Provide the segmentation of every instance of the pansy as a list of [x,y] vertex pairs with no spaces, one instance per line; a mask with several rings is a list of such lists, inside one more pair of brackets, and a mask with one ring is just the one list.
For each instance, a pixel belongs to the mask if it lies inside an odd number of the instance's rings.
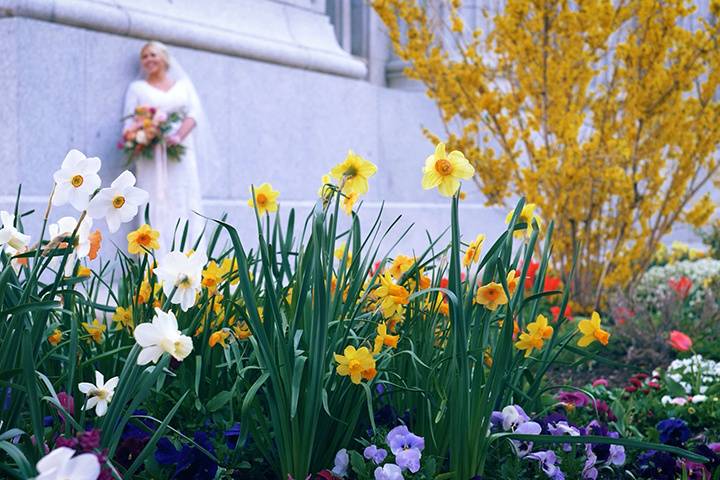
[[137,214],[139,207],[148,201],[149,195],[147,192],[139,188],[135,187],[136,178],[130,171],[123,171],[111,184],[110,188],[103,188],[90,202],[87,209],[89,215],[93,218],[105,218],[110,232],[113,233],[117,231],[122,223],[130,222]]
[[334,466],[332,470],[333,474],[339,477],[344,477],[347,475],[350,462],[349,456],[346,449],[343,448],[337,452],[334,461]]
[[344,161],[334,166],[330,171],[330,175],[342,185],[342,192],[347,195],[351,194],[364,195],[369,190],[368,179],[378,171],[376,165],[350,150],[347,155]]
[[150,323],[142,323],[136,327],[133,334],[136,341],[142,348],[137,360],[138,365],[144,365],[150,362],[156,363],[163,353],[168,353],[178,361],[182,361],[189,355],[193,348],[192,339],[179,331],[176,316],[171,312],[164,312],[159,308],[155,308],[156,315]]
[[423,169],[422,188],[426,190],[437,187],[440,194],[447,197],[451,197],[457,192],[460,187],[460,180],[465,179],[470,179],[475,172],[473,167],[461,152],[456,150],[446,154],[446,149],[445,144],[441,142],[437,145],[434,153],[427,157]]
[[80,151],[72,149],[67,154],[59,170],[54,173],[55,189],[52,198],[52,205],[59,206],[69,203],[79,211],[87,209],[90,197],[101,184],[101,180],[98,174],[102,161],[96,157],[87,157]]
[[179,304],[183,311],[190,309],[195,303],[197,294],[201,289],[203,267],[208,259],[202,252],[193,252],[189,256],[182,252],[174,251],[166,254],[160,261],[158,267],[154,269],[154,273],[162,284],[163,291],[173,304]]
[[[515,429],[515,433],[519,434],[538,435],[542,433],[542,427],[538,423],[531,421],[523,422]],[[529,441],[512,440],[512,442],[515,447],[518,457],[522,458],[532,451],[533,443]]]
[[676,446],[681,446],[690,438],[691,434],[686,422],[680,419],[672,417],[661,421],[657,424],[657,429],[660,435],[660,441],[663,443]]
[[95,412],[98,417],[105,415],[108,409],[108,405],[112,400],[115,389],[119,381],[119,377],[114,377],[105,382],[103,374],[99,371],[95,371],[95,384],[87,382],[82,382],[78,384],[78,390],[88,397],[83,409],[87,410],[95,408]]
[[37,462],[36,468],[39,474],[35,480],[63,480],[67,479],[78,480],[96,480],[100,474],[101,470],[100,463],[95,455],[91,453],[85,453],[75,456],[75,450],[67,447],[60,447],[47,454]]
[[404,478],[401,467],[395,464],[391,463],[387,463],[381,467],[379,466],[375,468],[374,475],[374,480],[403,480]]
[[551,480],[564,480],[565,478],[564,474],[556,464],[560,462],[556,455],[551,449],[546,451],[533,452],[526,457],[530,459],[537,460],[540,464],[542,470]]
[[[278,209],[277,197],[279,196],[279,191],[274,190],[270,183],[265,182],[258,187],[254,189],[254,203],[252,198],[248,200],[248,206],[252,207],[256,206],[259,215],[261,216],[268,212],[276,212]],[[253,192],[253,188],[251,185],[250,189],[251,195]]]
[[371,460],[378,465],[384,461],[387,456],[387,450],[380,448],[373,444],[365,448],[363,452],[363,456],[367,459]]
[[425,446],[423,437],[420,437],[410,432],[406,426],[402,425],[394,428],[387,434],[386,440],[392,452],[395,456],[395,460],[398,466],[402,469],[406,469],[415,474],[420,468],[421,453]]

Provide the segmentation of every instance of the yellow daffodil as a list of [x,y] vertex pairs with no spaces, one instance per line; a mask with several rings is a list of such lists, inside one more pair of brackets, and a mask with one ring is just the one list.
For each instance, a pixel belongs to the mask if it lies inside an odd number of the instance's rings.
[[417,273],[407,278],[406,280],[409,291],[414,292],[420,290],[424,290],[431,287],[431,278],[423,273],[421,268]]
[[[524,206],[517,219],[516,223],[518,224],[522,223],[527,225],[526,232],[527,236],[531,235],[533,230],[532,223],[533,218],[537,223],[539,229],[541,225],[541,218],[533,213],[537,205],[533,203],[529,203]],[[506,217],[505,223],[509,224],[512,218],[514,211],[515,210],[511,210]]]
[[92,274],[92,270],[84,265],[80,265],[78,268],[77,272],[77,276],[80,277],[88,277]]
[[159,249],[160,247],[158,240],[160,235],[159,231],[153,229],[147,224],[143,224],[136,230],[127,234],[128,248],[128,252],[131,254],[141,254],[146,253],[146,250],[150,250]]
[[482,246],[485,240],[486,236],[483,234],[478,234],[475,240],[471,241],[465,254],[463,261],[463,265],[466,267],[470,266],[471,264],[479,262]]
[[359,384],[364,377],[366,380],[369,375],[370,379],[375,376],[375,360],[367,347],[363,347],[356,349],[352,346],[346,346],[342,355],[338,354],[334,354],[335,360],[338,364],[336,368],[337,373],[341,376],[350,376],[351,381],[355,384]]
[[217,264],[213,259],[206,266],[202,273],[202,279],[201,283],[203,287],[207,288],[209,294],[211,295],[215,293],[219,285],[223,280],[223,274],[224,276],[223,268]]
[[[273,189],[271,184],[266,182],[261,184],[258,188],[255,188],[255,203],[257,207],[258,214],[262,216],[267,212],[276,212],[278,209],[277,197],[279,196],[279,192]],[[252,198],[248,200],[248,206],[254,207]],[[250,190],[252,194],[252,186]]]
[[120,330],[126,327],[130,332],[134,327],[133,314],[132,307],[125,308],[121,306],[118,306],[113,314],[112,319],[116,324],[116,330]]
[[546,317],[542,315],[538,315],[535,322],[533,322],[527,325],[528,333],[521,333],[518,342],[514,345],[521,350],[525,350],[525,357],[528,357],[534,348],[539,350],[543,347],[544,341],[552,337],[553,331],[552,327],[548,326],[548,322]]
[[508,288],[510,295],[514,294],[519,284],[520,277],[518,272],[514,268],[508,272],[506,280]]
[[55,329],[48,337],[48,341],[51,345],[56,346],[62,341],[63,334],[62,334],[61,330],[57,329]]
[[100,323],[98,319],[94,319],[92,323],[82,322],[82,325],[89,334],[93,341],[98,344],[102,343],[103,339],[103,334],[107,327]]
[[327,187],[328,184],[331,184],[331,177],[329,173],[324,175],[321,178],[321,185],[319,189],[318,190],[318,197],[324,198],[330,191]]
[[399,255],[395,257],[388,271],[393,278],[398,282],[406,271],[407,272],[415,263],[415,259],[405,255]]
[[[345,254],[346,247],[346,243],[342,242],[334,251],[334,255],[337,260],[342,261],[343,257]],[[347,256],[347,260],[346,262],[349,266],[352,262],[352,254],[348,249]]]
[[388,271],[380,277],[380,287],[375,290],[375,293],[381,302],[380,306],[382,310],[384,318],[388,319],[392,317],[396,314],[402,316],[404,310],[404,306],[409,303],[409,292],[403,287],[394,283]]
[[475,303],[481,304],[486,308],[493,311],[497,309],[498,306],[508,304],[508,299],[502,287],[502,285],[494,282],[491,282],[486,285],[479,287],[474,298]]
[[437,187],[441,195],[449,197],[454,195],[459,188],[461,179],[470,179],[476,171],[461,152],[456,150],[446,154],[445,143],[439,143],[436,147],[434,154],[427,157],[423,171],[422,188],[427,190]]
[[243,340],[249,338],[252,334],[247,323],[243,321],[233,327],[233,331],[235,335],[239,340]]
[[330,175],[342,184],[342,192],[347,195],[354,193],[360,195],[364,195],[368,190],[368,179],[377,172],[377,166],[371,162],[356,154],[350,149],[344,161],[338,164],[332,168]]
[[346,215],[351,216],[352,214],[352,209],[359,196],[358,192],[353,192],[348,194],[344,194],[341,200],[341,208]]
[[581,320],[578,325],[578,329],[583,336],[578,340],[577,345],[581,347],[586,347],[596,340],[605,346],[608,344],[610,333],[602,329],[600,325],[601,319],[597,312],[593,312],[590,319]]
[[228,346],[226,342],[227,338],[230,336],[230,332],[223,329],[213,332],[210,336],[208,342],[211,348],[218,344],[225,348]]
[[399,339],[399,335],[392,335],[388,334],[388,330],[387,326],[385,322],[382,323],[377,326],[377,335],[374,342],[374,348],[373,353],[375,354],[380,353],[383,345],[393,348],[397,348],[397,346]]

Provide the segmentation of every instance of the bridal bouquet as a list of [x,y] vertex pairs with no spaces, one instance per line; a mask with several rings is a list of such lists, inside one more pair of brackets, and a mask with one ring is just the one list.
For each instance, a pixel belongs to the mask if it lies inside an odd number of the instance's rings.
[[[177,112],[167,113],[150,106],[142,106],[136,107],[131,123],[123,132],[123,139],[117,145],[126,155],[128,164],[133,162],[137,157],[141,156],[149,159],[153,157],[155,146],[164,141],[169,135],[175,125],[182,120],[182,116]],[[172,160],[179,161],[186,150],[182,144],[170,144],[166,143],[167,157]]]

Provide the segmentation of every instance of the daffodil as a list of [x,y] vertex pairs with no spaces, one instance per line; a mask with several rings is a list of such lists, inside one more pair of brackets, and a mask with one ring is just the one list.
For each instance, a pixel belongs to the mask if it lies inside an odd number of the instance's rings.
[[224,270],[214,261],[210,261],[202,272],[202,279],[201,283],[203,287],[207,288],[209,293],[213,294],[217,291],[218,287],[223,280]]
[[156,314],[151,323],[142,323],[136,327],[133,334],[136,341],[142,348],[137,360],[138,365],[144,365],[150,362],[157,363],[163,353],[168,353],[178,361],[184,360],[191,352],[193,348],[192,339],[179,331],[176,317],[173,312],[164,312],[159,308],[155,308]]
[[[518,224],[522,223],[527,225],[526,233],[529,237],[533,232],[532,222],[534,218],[539,228],[541,225],[541,218],[533,213],[537,205],[533,203],[529,203],[524,206],[519,215],[516,221]],[[506,217],[505,223],[509,224],[511,220],[515,210],[511,210]]]
[[[64,276],[71,276],[75,267],[76,260],[85,258],[89,256],[92,246],[90,230],[92,226],[92,219],[85,217],[79,227],[77,224],[78,220],[70,216],[60,218],[56,223],[49,225],[48,229],[51,239],[45,250],[51,250],[58,247],[64,248],[70,246],[72,247],[72,251],[68,253],[65,265]],[[62,256],[54,256],[50,264],[53,268],[58,268],[62,261]],[[77,230],[76,235],[72,240],[72,244],[68,245],[64,239],[69,237]]]
[[360,195],[356,192],[351,192],[353,193],[343,194],[341,201],[341,208],[346,215],[351,216],[353,207]]
[[173,304],[179,304],[182,310],[186,311],[194,305],[196,300],[196,295],[201,289],[202,271],[207,259],[203,252],[195,252],[189,255],[179,251],[173,251],[165,255],[154,270],[154,274],[162,285],[163,291]]
[[518,342],[514,345],[521,350],[525,350],[525,357],[528,357],[534,348],[539,350],[543,347],[544,341],[552,337],[553,331],[552,327],[548,326],[548,322],[546,317],[542,315],[538,315],[535,322],[533,322],[527,325],[527,333],[521,333]]
[[329,173],[324,175],[321,178],[321,185],[319,189],[318,190],[318,197],[323,198],[327,196],[330,191],[327,186],[332,183],[330,174]]
[[61,330],[57,329],[55,329],[48,337],[48,341],[51,345],[56,346],[62,341],[62,339],[63,335]]
[[604,346],[608,344],[610,333],[601,328],[601,318],[597,312],[593,312],[590,319],[581,320],[578,325],[578,329],[583,336],[578,340],[577,345],[581,347],[586,347],[597,340]]
[[82,211],[87,208],[90,197],[101,184],[101,180],[98,174],[102,161],[96,157],[87,158],[81,151],[73,149],[68,152],[59,170],[54,173],[55,189],[52,198],[52,205],[59,206],[69,203],[77,210]]
[[398,282],[402,277],[415,263],[415,259],[405,255],[399,255],[394,258],[393,262],[389,268],[388,271],[393,278]]
[[77,273],[77,277],[88,277],[92,274],[92,270],[88,267],[81,264],[78,268]]
[[150,250],[159,249],[160,247],[158,240],[160,233],[159,231],[155,230],[148,224],[143,224],[137,229],[127,235],[128,247],[128,252],[131,254],[143,254]]
[[334,354],[335,361],[338,363],[336,370],[339,375],[344,376],[350,376],[351,380],[354,384],[359,384],[363,378],[375,374],[375,360],[367,347],[363,347],[356,349],[352,346],[347,346],[344,350],[343,355]]
[[98,458],[95,453],[84,453],[77,456],[74,449],[67,447],[59,447],[49,453],[39,460],[35,468],[39,474],[34,480],[64,480],[68,479],[77,480],[95,480],[100,477],[101,467]]
[[511,269],[508,273],[506,279],[507,284],[510,295],[513,295],[515,292],[519,283],[520,277],[518,273],[515,269]]
[[502,285],[495,282],[491,282],[486,285],[479,287],[474,298],[475,303],[481,304],[486,308],[493,311],[497,309],[499,305],[504,305],[508,303],[508,299],[502,286]]
[[380,305],[384,318],[388,319],[396,315],[402,316],[404,310],[404,306],[409,303],[409,292],[403,287],[394,283],[388,271],[380,277],[380,286],[374,291],[380,301]]
[[90,248],[88,252],[88,258],[93,261],[96,258],[101,246],[102,240],[102,233],[98,230],[93,231],[95,232],[90,233],[88,238],[90,244]]
[[118,306],[113,314],[112,319],[116,324],[115,330],[120,330],[124,328],[131,332],[134,327],[133,312],[132,307],[126,307]]
[[422,188],[427,190],[437,187],[441,195],[449,197],[454,195],[460,187],[460,179],[470,179],[476,171],[460,151],[453,151],[446,155],[445,143],[439,143],[436,147],[435,152],[427,158],[423,169]]
[[375,354],[379,353],[382,349],[383,345],[393,348],[397,348],[397,346],[399,339],[399,335],[392,335],[388,334],[388,329],[386,323],[382,321],[378,326],[376,331],[377,335],[374,342],[374,348],[373,353]]
[[87,382],[82,382],[77,385],[80,392],[88,396],[88,398],[82,410],[89,410],[95,408],[95,412],[98,417],[105,415],[108,409],[108,405],[112,400],[114,393],[119,381],[119,377],[114,377],[105,382],[103,374],[99,371],[95,371],[95,384]]
[[102,343],[103,339],[103,335],[107,327],[103,324],[100,323],[98,319],[94,319],[91,323],[86,322],[82,322],[83,328],[87,331],[94,342],[98,344]]
[[479,234],[474,240],[470,242],[466,251],[463,261],[463,265],[466,267],[470,266],[471,264],[479,262],[482,246],[485,240],[486,236],[483,234]]
[[208,342],[210,347],[214,347],[214,346],[219,344],[223,348],[227,348],[227,344],[226,341],[230,335],[230,332],[225,329],[221,329],[212,333],[209,338]]
[[0,219],[2,222],[2,228],[0,228],[0,248],[5,248],[9,247],[17,251],[23,250],[28,244],[31,237],[17,230],[14,224],[15,216],[6,211],[0,211]]
[[346,262],[349,266],[352,262],[352,254],[347,247],[346,243],[343,242],[335,248],[334,253],[334,257],[341,262],[347,249],[347,260]]
[[356,154],[350,149],[344,161],[338,164],[332,168],[330,175],[342,184],[342,192],[347,195],[354,193],[360,195],[364,195],[369,190],[368,179],[377,172],[377,166],[371,162]]
[[[258,214],[262,216],[267,212],[276,212],[278,209],[277,199],[279,195],[279,191],[273,190],[271,183],[263,183],[258,187],[254,189],[254,204],[252,198],[247,202],[250,207],[257,206]],[[254,188],[250,187],[251,194]]]
[[87,209],[88,215],[94,219],[105,218],[109,230],[112,234],[117,231],[122,223],[126,223],[130,221],[137,215],[139,207],[148,201],[149,195],[145,190],[135,187],[136,179],[132,172],[125,170],[111,184],[110,188],[103,188],[90,202]]

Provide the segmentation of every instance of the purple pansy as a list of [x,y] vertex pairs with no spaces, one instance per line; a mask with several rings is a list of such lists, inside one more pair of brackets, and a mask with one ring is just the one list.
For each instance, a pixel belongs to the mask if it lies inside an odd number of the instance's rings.
[[397,465],[403,469],[407,469],[415,474],[420,468],[420,463],[421,453],[424,448],[424,439],[410,432],[406,426],[402,425],[394,428],[387,435],[386,440],[392,452],[395,456]]
[[527,458],[537,460],[540,464],[542,470],[551,480],[565,480],[564,474],[556,464],[559,462],[555,453],[551,449],[546,451],[541,451],[532,453],[527,456]]
[[387,456],[387,450],[380,448],[373,444],[365,448],[363,454],[366,459],[370,459],[374,461],[374,463],[378,464],[382,463]]
[[395,464],[389,463],[381,467],[379,466],[375,469],[374,474],[375,480],[403,480],[403,476],[401,467]]
[[345,477],[347,474],[349,463],[350,463],[349,456],[346,449],[343,448],[337,452],[334,461],[334,467],[332,470],[333,474],[339,477]]
[[[539,435],[543,429],[537,422],[528,421],[520,425],[515,429],[515,433],[522,434]],[[533,443],[528,441],[512,440],[513,443],[516,449],[518,457],[521,458],[528,454],[532,451]]]

